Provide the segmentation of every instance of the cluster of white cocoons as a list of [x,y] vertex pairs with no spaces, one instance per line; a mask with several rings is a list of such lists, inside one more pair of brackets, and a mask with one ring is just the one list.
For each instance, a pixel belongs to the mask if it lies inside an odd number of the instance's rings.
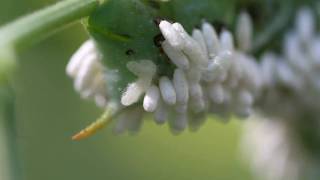
[[252,162],[252,166],[257,175],[266,180],[283,180],[318,179],[320,163],[309,150],[306,150],[301,133],[309,133],[316,130],[320,126],[315,125],[314,129],[308,129],[308,132],[297,132],[297,126],[307,123],[312,123],[320,118],[320,33],[317,33],[316,26],[316,18],[314,12],[308,8],[304,7],[299,11],[295,20],[295,28],[288,32],[284,38],[283,48],[283,55],[277,55],[274,53],[266,53],[261,60],[261,71],[263,75],[266,93],[263,97],[261,106],[259,107],[267,117],[274,116],[270,119],[263,119],[260,117],[255,121],[248,121],[244,133],[244,151]]
[[[235,40],[231,32],[223,28],[219,35],[211,24],[204,21],[200,29],[194,29],[191,34],[187,33],[181,24],[168,22],[164,20],[159,23],[159,28],[165,40],[161,44],[163,51],[176,67],[172,76],[159,76],[157,65],[150,60],[143,60],[131,61],[127,63],[127,68],[137,77],[135,81],[129,84],[122,94],[120,102],[123,107],[131,107],[120,116],[114,132],[137,131],[141,125],[144,114],[153,112],[155,123],[160,124],[168,122],[172,132],[180,132],[189,126],[190,130],[196,130],[202,125],[208,115],[216,115],[227,121],[233,115],[240,117],[246,117],[252,113],[254,104],[263,112],[269,115],[282,116],[290,115],[294,116],[302,111],[309,110],[320,106],[320,78],[317,78],[320,73],[320,35],[316,34],[315,19],[311,11],[304,7],[299,13],[296,22],[296,29],[287,34],[283,45],[284,55],[280,56],[273,53],[267,53],[262,57],[261,64],[257,64],[257,60],[246,52],[251,50],[253,28],[250,16],[246,13],[240,13],[235,30]],[[98,105],[105,107],[107,103],[107,95],[105,75],[105,69],[101,62],[101,56],[92,40],[87,40],[72,57],[67,67],[67,74],[74,79],[75,89],[80,93],[82,97],[94,99]]]
[[204,22],[201,29],[194,29],[191,36],[187,33],[181,24],[177,23],[171,23],[164,20],[160,22],[159,28],[165,40],[161,44],[164,51],[170,60],[176,67],[172,77],[163,76],[158,78],[157,73],[157,66],[150,60],[145,60],[128,62],[127,67],[131,72],[137,76],[137,80],[129,85],[122,95],[121,102],[123,106],[130,106],[142,100],[143,107],[144,111],[153,113],[156,124],[162,124],[168,121],[172,132],[179,132],[185,129],[189,125],[190,128],[195,130],[202,124],[208,114],[219,115],[227,120],[231,114],[241,117],[247,117],[253,109],[253,104],[255,99],[259,93],[262,86],[262,77],[260,74],[259,66],[254,58],[245,53],[251,48],[252,28],[251,20],[248,14],[242,13],[239,17],[236,34],[238,49],[235,48],[233,35],[227,30],[223,30],[219,36],[211,24]]
[[316,19],[312,11],[307,8],[302,8],[298,13],[295,24],[296,27],[285,35],[283,46],[283,55],[277,55],[274,53],[267,53],[262,57],[261,64],[261,70],[263,74],[265,87],[267,92],[263,100],[264,106],[262,110],[273,115],[286,118],[290,118],[299,117],[299,115],[308,113],[320,116],[318,109],[320,106],[320,34],[316,32]]
[[69,76],[74,79],[74,87],[80,94],[82,98],[91,99],[95,101],[98,106],[102,107],[106,106],[107,100],[107,95],[105,75],[104,68],[101,62],[101,56],[95,45],[94,41],[92,39],[85,41],[77,51],[71,58],[67,66],[66,71]]
[[252,169],[255,174],[257,179],[270,180],[292,180],[313,179],[317,179],[319,176],[319,164],[315,158],[305,150],[303,146],[297,137],[298,135],[293,131],[289,121],[276,119],[265,119],[258,117],[260,119],[247,121],[245,125],[244,134],[242,144],[242,151],[245,157],[250,160],[250,164]]

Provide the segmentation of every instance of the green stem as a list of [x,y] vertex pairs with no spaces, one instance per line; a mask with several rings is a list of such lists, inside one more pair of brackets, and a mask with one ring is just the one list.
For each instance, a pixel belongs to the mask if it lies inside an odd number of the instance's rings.
[[15,68],[16,64],[16,57],[17,51],[20,51],[45,38],[65,26],[82,18],[87,16],[98,6],[99,2],[98,0],[66,0],[58,3],[52,6],[45,8],[34,13],[23,17],[11,23],[6,25],[0,29],[0,85],[8,79],[12,72]]
[[0,180],[17,180],[21,179],[21,165],[19,159],[19,155],[17,146],[18,146],[16,135],[16,126],[14,106],[14,96],[11,88],[6,87],[2,87],[0,90],[0,129]]
[[17,51],[20,51],[45,38],[65,26],[81,18],[89,15],[99,4],[98,0],[65,0],[54,5],[19,19],[1,28],[0,29],[0,180],[18,180],[22,178],[20,167],[21,165],[17,145],[14,105],[14,95],[13,91],[10,87],[8,81],[12,72],[16,65],[16,59]]
[[7,25],[0,29],[0,43],[16,48],[19,50],[33,43],[43,39],[65,26],[83,17],[87,16],[96,8],[98,4],[98,0],[66,0],[58,3],[54,5],[24,17],[13,22]]

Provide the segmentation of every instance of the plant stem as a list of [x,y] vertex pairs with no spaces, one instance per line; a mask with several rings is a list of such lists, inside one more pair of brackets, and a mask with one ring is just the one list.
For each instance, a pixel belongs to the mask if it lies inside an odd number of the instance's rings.
[[98,0],[65,0],[54,5],[38,11],[34,13],[27,16],[21,18],[7,25],[0,29],[0,40],[1,44],[9,45],[19,49],[23,48],[46,37],[51,34],[63,27],[83,17],[87,16],[96,8],[98,4]]
[[20,51],[41,40],[45,38],[65,26],[83,17],[87,16],[98,6],[99,2],[98,0],[66,0],[58,3],[49,7],[43,9],[31,14],[23,17],[15,21],[0,28],[0,85],[7,80],[12,72],[16,65],[16,61],[17,51]]
[[14,95],[12,89],[8,87],[1,87],[0,90],[0,148],[0,180],[17,180],[21,179],[21,165],[19,159],[19,155],[17,146],[18,146],[16,135],[16,126],[14,106]]
[[14,94],[8,82],[11,74],[16,65],[16,61],[17,51],[20,51],[45,38],[65,26],[83,17],[89,16],[90,14],[99,4],[98,0],[65,0],[54,5],[19,19],[1,28],[0,29],[0,180],[18,180],[22,178],[21,171],[21,162],[19,158],[17,145],[14,105]]

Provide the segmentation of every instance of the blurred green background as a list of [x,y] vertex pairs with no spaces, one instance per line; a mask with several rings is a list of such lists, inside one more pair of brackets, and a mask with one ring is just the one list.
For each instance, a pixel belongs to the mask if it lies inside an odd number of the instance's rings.
[[[83,101],[73,89],[71,80],[65,75],[65,67],[71,55],[88,36],[79,23],[75,23],[59,33],[35,46],[20,55],[20,64],[15,83],[17,99],[19,151],[23,160],[23,169],[27,180],[86,180],[90,179],[97,180],[125,180],[129,179],[136,180],[150,179],[155,180],[164,180],[173,179],[178,180],[199,179],[203,180],[210,179],[247,180],[251,178],[248,168],[242,160],[239,150],[239,140],[241,136],[241,121],[233,121],[226,125],[216,121],[208,121],[204,127],[197,133],[186,132],[179,136],[172,136],[166,126],[158,127],[152,121],[146,122],[140,134],[133,136],[117,136],[113,135],[110,128],[105,129],[87,140],[76,142],[71,141],[70,137],[97,117],[102,112],[91,102]],[[22,15],[51,4],[56,0],[0,0],[0,26]]]

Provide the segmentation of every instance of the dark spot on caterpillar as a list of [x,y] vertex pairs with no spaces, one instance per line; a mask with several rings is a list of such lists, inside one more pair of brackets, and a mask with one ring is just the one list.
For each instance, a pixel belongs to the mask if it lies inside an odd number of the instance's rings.
[[134,50],[130,49],[128,49],[125,53],[126,55],[130,56],[134,54],[135,54]]
[[147,2],[149,6],[155,9],[160,9],[160,3],[158,1],[154,0],[148,0]]
[[157,26],[159,26],[160,22],[164,19],[163,18],[157,17],[153,19],[154,24]]
[[214,27],[218,34],[221,33],[222,30],[225,29],[229,29],[227,25],[223,22],[216,20],[212,22],[213,27]]
[[166,18],[160,17],[155,17],[153,20],[154,24],[157,26],[159,26],[160,22],[164,20],[169,21],[167,22],[173,23],[173,21]]
[[161,47],[161,41],[162,43],[165,39],[162,34],[156,34],[158,35],[154,36],[153,41],[155,46],[160,47]]

